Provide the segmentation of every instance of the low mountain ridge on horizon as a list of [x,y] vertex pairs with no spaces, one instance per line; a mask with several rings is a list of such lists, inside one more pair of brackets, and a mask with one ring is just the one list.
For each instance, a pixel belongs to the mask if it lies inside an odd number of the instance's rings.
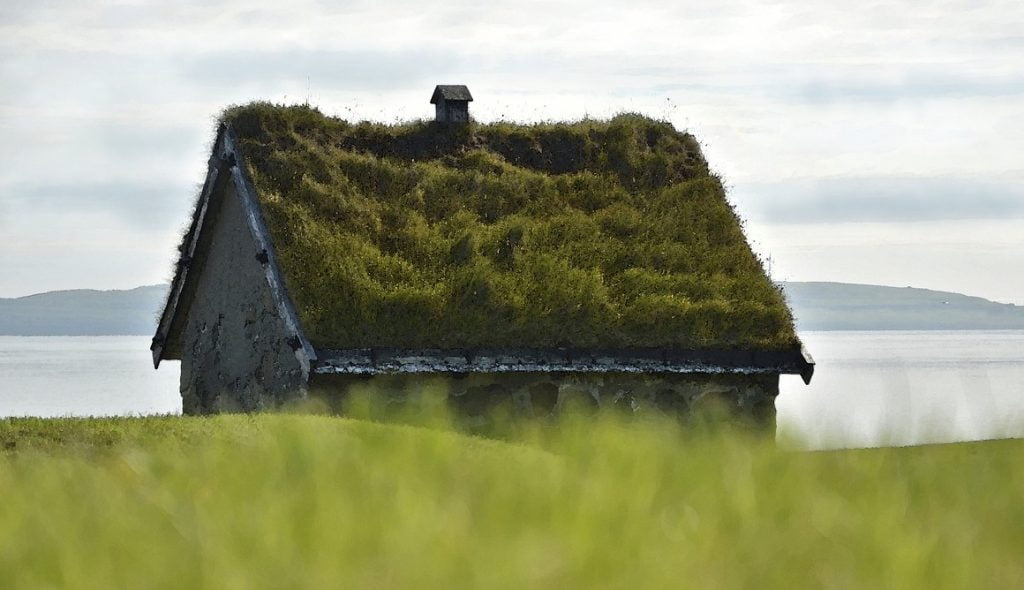
[[53,291],[12,298],[0,298],[0,335],[29,336],[92,336],[115,335],[152,335],[155,329],[157,315],[164,302],[169,287],[164,284],[137,287],[127,290],[104,290],[82,289]]
[[842,330],[917,330],[1024,329],[1024,306],[995,302],[979,297],[950,292],[918,288],[829,282],[782,282],[784,292],[794,314],[799,330],[837,331]]
[[[956,293],[917,288],[829,282],[783,282],[782,287],[795,316],[798,330],[946,330],[969,329],[1024,329],[1024,306],[994,302],[983,298]],[[13,298],[0,298],[0,336],[59,336],[152,335],[168,289],[166,284],[157,284],[126,290],[104,290],[82,289],[54,291]]]

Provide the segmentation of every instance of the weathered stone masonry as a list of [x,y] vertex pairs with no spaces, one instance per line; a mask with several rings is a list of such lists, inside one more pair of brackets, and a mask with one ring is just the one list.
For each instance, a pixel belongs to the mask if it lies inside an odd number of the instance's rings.
[[368,388],[387,405],[399,408],[409,397],[428,387],[445,394],[451,406],[458,415],[484,418],[499,405],[504,404],[517,415],[539,417],[554,415],[569,406],[580,410],[613,409],[632,414],[658,413],[682,418],[713,404],[718,409],[731,409],[773,429],[775,416],[774,400],[778,393],[778,374],[619,373],[515,372],[429,375],[417,374],[365,375],[311,374],[310,393],[336,403],[362,388]]

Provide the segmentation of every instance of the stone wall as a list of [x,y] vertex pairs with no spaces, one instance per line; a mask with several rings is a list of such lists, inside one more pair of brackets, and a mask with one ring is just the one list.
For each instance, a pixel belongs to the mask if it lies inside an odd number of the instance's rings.
[[252,411],[275,406],[288,399],[304,395],[308,368],[303,366],[289,342],[283,323],[276,310],[240,200],[232,184],[228,183],[222,194],[217,195],[213,221],[203,259],[194,262],[199,270],[199,277],[183,331],[180,386],[185,414],[203,414],[224,411]]
[[442,392],[457,415],[484,418],[499,405],[504,405],[518,415],[541,417],[554,415],[570,406],[582,411],[617,410],[630,414],[660,414],[685,418],[703,408],[715,407],[757,422],[774,431],[775,421],[774,399],[778,394],[779,374],[707,374],[553,373],[476,373],[452,375],[403,374],[370,376],[315,374],[311,376],[310,394],[326,399],[333,407],[342,407],[345,399],[354,392],[362,390],[375,397],[378,404],[400,408],[410,395],[428,389]]

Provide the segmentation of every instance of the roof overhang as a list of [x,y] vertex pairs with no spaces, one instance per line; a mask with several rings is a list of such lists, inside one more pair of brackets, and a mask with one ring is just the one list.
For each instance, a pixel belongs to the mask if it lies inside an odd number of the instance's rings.
[[343,374],[364,375],[418,373],[587,372],[760,374],[799,374],[808,385],[814,373],[814,362],[809,353],[802,347],[798,350],[776,351],[748,350],[678,350],[656,349],[608,350],[555,348],[545,349],[424,349],[378,348],[354,349],[318,349],[316,362],[311,371],[318,374]]

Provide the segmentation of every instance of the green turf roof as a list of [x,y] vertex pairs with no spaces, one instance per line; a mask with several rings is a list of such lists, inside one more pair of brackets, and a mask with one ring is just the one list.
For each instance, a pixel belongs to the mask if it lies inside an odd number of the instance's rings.
[[404,347],[420,348],[529,347],[635,348],[639,347],[792,349],[799,346],[789,309],[745,240],[740,221],[728,203],[720,180],[710,173],[696,140],[666,123],[635,115],[562,124],[472,124],[448,127],[426,122],[391,125],[344,122],[307,107],[284,107],[259,103],[230,109],[222,116],[235,132],[271,234],[288,289],[310,340],[321,348]]

